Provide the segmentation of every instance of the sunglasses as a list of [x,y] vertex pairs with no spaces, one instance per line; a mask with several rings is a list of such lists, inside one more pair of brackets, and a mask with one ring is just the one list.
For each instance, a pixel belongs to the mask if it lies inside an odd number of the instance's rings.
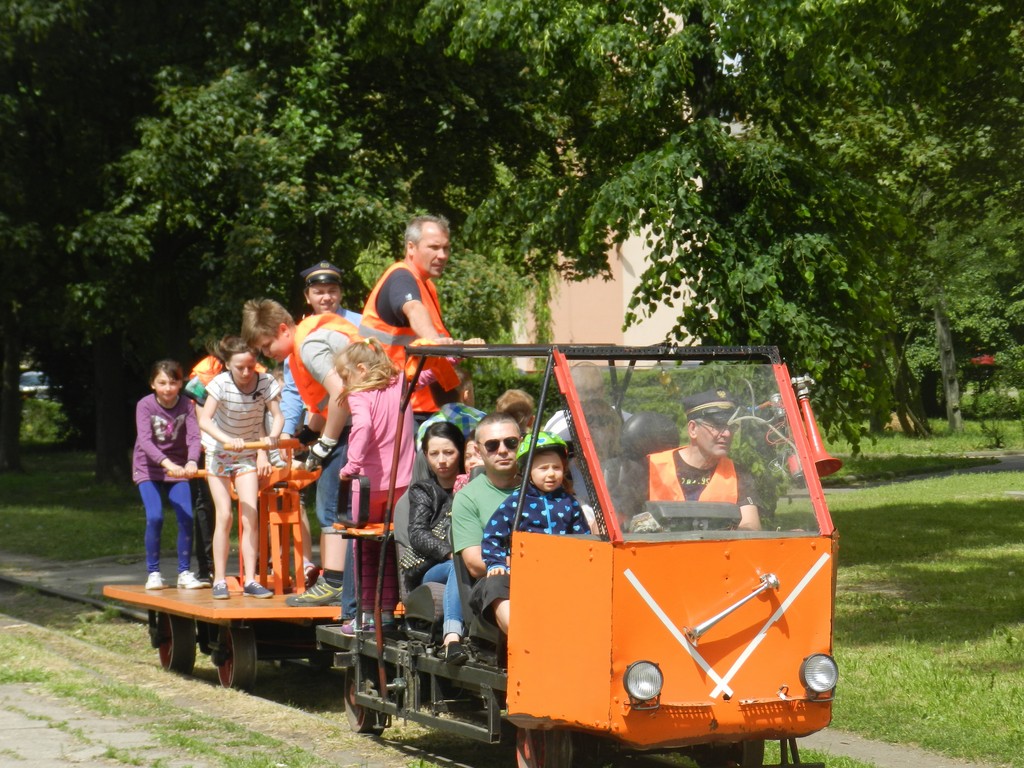
[[509,450],[514,450],[520,445],[520,438],[510,436],[501,440],[497,439],[488,440],[483,442],[483,446],[488,453],[494,453],[498,451],[501,444],[503,444]]

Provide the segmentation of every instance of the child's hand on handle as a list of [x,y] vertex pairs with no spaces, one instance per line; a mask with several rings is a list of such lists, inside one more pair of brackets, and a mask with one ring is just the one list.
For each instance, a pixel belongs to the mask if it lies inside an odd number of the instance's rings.
[[488,568],[486,575],[488,577],[507,574],[507,569],[503,566],[499,565],[495,565]]
[[178,478],[178,477],[186,477],[186,472],[185,468],[177,464],[169,459],[165,459],[161,464],[165,471],[168,477]]
[[225,449],[236,452],[240,452],[245,450],[245,440],[241,438],[233,438],[223,443]]
[[273,468],[265,451],[260,449],[257,453],[257,458],[256,462],[257,468],[257,476],[260,478],[265,478],[270,476]]
[[198,467],[196,461],[188,461],[185,465],[183,469],[183,476],[189,478],[195,477],[198,471]]

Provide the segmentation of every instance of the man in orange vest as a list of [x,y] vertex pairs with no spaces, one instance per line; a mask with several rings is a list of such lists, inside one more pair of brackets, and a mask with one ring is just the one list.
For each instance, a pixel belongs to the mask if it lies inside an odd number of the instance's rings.
[[[415,371],[416,360],[408,351],[410,346],[419,341],[442,344],[454,343],[444,324],[434,280],[443,274],[450,257],[449,222],[442,216],[422,215],[411,220],[405,231],[405,258],[388,268],[376,283],[365,304],[359,331],[363,337],[377,337],[394,361],[410,375]],[[459,379],[450,361],[440,358],[430,358],[424,370],[433,370],[437,383],[414,391],[411,402],[419,423],[440,409],[435,393],[454,390],[459,386]]]
[[687,418],[688,445],[648,455],[650,500],[724,502],[738,505],[740,514],[739,529],[760,530],[760,522],[753,480],[749,472],[739,467],[729,458],[734,428],[732,420],[739,408],[723,388],[703,392],[683,400]]

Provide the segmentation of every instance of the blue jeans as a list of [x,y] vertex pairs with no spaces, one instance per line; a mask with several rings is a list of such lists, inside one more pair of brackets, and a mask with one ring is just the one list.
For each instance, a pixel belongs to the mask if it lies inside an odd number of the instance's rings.
[[[346,566],[343,577],[341,601],[342,611],[341,615],[343,619],[356,618],[359,609],[355,586],[355,575],[358,565],[355,558],[355,539],[348,539],[346,545]],[[374,607],[370,606],[371,612]],[[364,605],[363,610],[367,610]]]
[[[322,466],[321,475],[316,484],[316,515],[323,531],[331,531],[334,522],[340,519],[350,520],[351,495],[339,502],[340,477],[338,472],[347,462],[348,439],[350,428],[346,427],[341,433],[337,447]],[[346,568],[344,574],[342,588],[342,618],[356,617],[357,605],[354,584],[355,565],[353,541],[348,539],[346,557]]]
[[443,610],[444,616],[443,631],[446,635],[452,633],[457,634],[461,637],[464,633],[462,610],[454,566],[450,559],[430,567],[423,577],[421,583],[441,583],[446,584],[443,601]]
[[335,521],[342,519],[349,520],[350,498],[345,499],[339,509],[339,488],[340,484],[339,471],[347,462],[348,435],[350,430],[346,427],[341,433],[337,447],[322,465],[321,475],[317,482],[316,489],[316,514],[322,530],[329,531]]

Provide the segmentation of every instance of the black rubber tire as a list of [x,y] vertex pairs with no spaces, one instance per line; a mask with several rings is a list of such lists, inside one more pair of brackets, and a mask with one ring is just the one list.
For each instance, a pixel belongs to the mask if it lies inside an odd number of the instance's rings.
[[190,618],[159,612],[156,619],[160,640],[158,647],[158,653],[161,665],[165,669],[183,675],[191,675],[194,669],[196,657],[196,622]]
[[545,730],[518,728],[516,740],[516,759],[518,768],[571,768],[573,763],[573,734],[569,731],[560,729]]
[[347,720],[350,728],[354,733],[363,734],[380,735],[385,730],[379,713],[355,703],[356,683],[356,676],[353,670],[347,670],[345,677],[345,690],[344,703]]
[[220,637],[221,652],[217,655],[219,659],[223,655],[223,661],[218,667],[218,677],[222,687],[250,691],[255,687],[257,667],[257,654],[255,632],[251,627],[222,627]]

